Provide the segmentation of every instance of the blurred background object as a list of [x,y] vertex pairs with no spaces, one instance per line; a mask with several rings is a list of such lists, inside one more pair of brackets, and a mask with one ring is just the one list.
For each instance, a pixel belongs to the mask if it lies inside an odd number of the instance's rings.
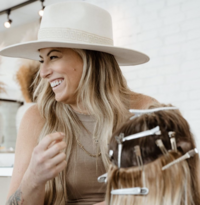
[[[2,148],[1,144],[2,145],[4,141],[3,130],[4,125],[3,118],[2,114],[0,112],[0,151]],[[1,82],[0,83],[0,95],[1,97],[1,93],[6,92],[4,86],[5,84]],[[0,105],[1,107],[1,103],[0,101]]]
[[36,77],[40,66],[39,62],[34,61],[30,60],[23,60],[22,66],[19,69],[16,74],[16,80],[20,86],[21,90],[24,100],[24,104],[18,109],[16,117],[16,125],[17,131],[18,131],[20,124],[22,118],[24,114],[28,108],[35,104],[33,97],[34,90],[35,88],[33,84],[33,82],[35,78]]

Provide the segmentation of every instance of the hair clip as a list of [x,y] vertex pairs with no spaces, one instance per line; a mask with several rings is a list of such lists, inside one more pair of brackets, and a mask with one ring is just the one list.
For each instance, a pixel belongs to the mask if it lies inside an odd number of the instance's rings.
[[121,144],[123,140],[124,136],[124,133],[120,133],[120,135],[119,136],[115,136],[115,138],[119,145],[120,144]]
[[97,178],[97,179],[99,183],[106,183],[107,181],[107,173],[106,173],[102,175]]
[[126,141],[135,139],[148,136],[151,135],[155,135],[153,134],[158,135],[160,135],[161,134],[160,129],[160,127],[158,126],[150,130],[145,131],[138,133],[128,136],[124,137],[122,141],[124,142]]
[[180,157],[170,163],[169,163],[161,168],[163,169],[161,170],[164,170],[175,164],[176,164],[184,160],[194,156],[194,155],[198,153],[198,151],[196,147],[195,149],[193,149],[187,152],[187,153]]
[[177,152],[177,148],[175,136],[175,132],[169,131],[171,132],[168,132],[169,137],[170,139],[172,150]]
[[109,155],[110,161],[113,157],[114,150],[113,152],[113,150],[109,150]]
[[141,172],[142,170],[142,175],[143,187],[147,186],[144,184],[146,184],[145,181],[145,175],[143,163],[141,152],[140,147],[139,145],[138,145],[134,147],[134,151],[136,156],[137,163],[140,168]]
[[168,153],[168,152],[163,143],[161,139],[157,139],[159,140],[156,140],[156,144],[160,149],[163,154],[163,155],[167,155]]
[[119,136],[115,136],[115,138],[118,143],[118,168],[122,167],[121,166],[121,156],[123,145],[122,143],[126,141],[127,141],[139,138],[144,137],[151,135],[159,135],[161,134],[159,126],[156,127],[150,130],[145,131],[138,133],[128,136],[124,137],[124,133],[120,133],[120,135]]
[[121,156],[123,144],[122,144],[124,136],[124,133],[120,133],[120,135],[119,136],[115,136],[115,138],[118,143],[118,168],[122,167],[121,166]]
[[137,163],[141,170],[143,170],[143,163],[141,153],[140,146],[138,145],[134,147],[134,152],[136,156]]
[[111,191],[111,194],[114,195],[147,195],[149,193],[149,189],[145,187],[141,188],[142,187],[134,187],[132,188],[116,189]]
[[176,107],[158,107],[160,108],[148,109],[141,110],[135,109],[130,109],[129,112],[134,113],[132,114],[136,114],[129,119],[131,120],[143,114],[148,114],[153,113],[158,111],[167,110],[175,110],[179,108]]

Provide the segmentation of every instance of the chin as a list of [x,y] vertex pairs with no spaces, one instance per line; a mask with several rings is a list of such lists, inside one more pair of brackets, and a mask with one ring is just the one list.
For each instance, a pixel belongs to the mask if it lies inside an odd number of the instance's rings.
[[55,99],[57,102],[61,102],[67,104],[73,104],[73,102],[69,96],[61,97],[56,96],[58,97],[56,97],[55,95]]

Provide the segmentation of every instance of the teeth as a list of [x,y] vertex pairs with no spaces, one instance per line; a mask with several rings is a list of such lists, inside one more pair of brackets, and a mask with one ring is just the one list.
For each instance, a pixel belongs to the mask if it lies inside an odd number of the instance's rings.
[[52,88],[56,86],[61,84],[63,80],[56,80],[50,83]]

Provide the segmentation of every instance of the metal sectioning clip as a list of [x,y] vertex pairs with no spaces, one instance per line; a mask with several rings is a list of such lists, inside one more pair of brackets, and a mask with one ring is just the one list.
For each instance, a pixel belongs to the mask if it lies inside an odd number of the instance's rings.
[[168,132],[169,137],[170,139],[172,150],[177,152],[177,148],[175,136],[175,132],[169,131],[171,132]]
[[175,107],[158,107],[160,108],[148,109],[142,110],[134,109],[130,109],[129,112],[134,113],[132,114],[136,114],[129,119],[131,120],[143,114],[148,114],[164,110],[175,110],[179,108]]
[[123,145],[123,142],[139,138],[144,137],[151,135],[159,135],[161,134],[159,126],[156,127],[150,130],[145,131],[138,133],[128,136],[124,137],[124,133],[120,133],[120,135],[119,136],[115,136],[115,138],[118,143],[118,168],[122,167],[121,166],[121,157]]
[[145,187],[141,188],[142,187],[134,187],[132,188],[116,189],[111,191],[111,194],[114,195],[147,195],[149,193],[149,189]]
[[143,187],[147,186],[146,185],[145,180],[145,173],[143,163],[141,152],[140,147],[139,145],[138,145],[134,147],[134,153],[135,153],[138,166],[138,168],[139,166],[142,173],[142,179]]
[[163,154],[164,155],[168,155],[168,152],[163,143],[161,139],[157,139],[159,140],[156,140],[156,144],[160,149]]
[[139,168],[140,166],[140,170],[143,170],[143,162],[141,154],[140,145],[139,147],[138,145],[134,147],[134,153],[135,153],[138,166]]
[[123,146],[122,141],[123,143],[124,133],[120,133],[120,135],[119,136],[115,136],[115,138],[118,143],[118,168],[122,167],[121,166],[121,155]]
[[178,163],[184,160],[194,156],[194,155],[198,153],[198,152],[197,148],[195,148],[191,150],[187,152],[187,153],[180,157],[170,163],[169,163],[161,168],[163,169],[161,170],[164,170],[172,166],[173,165]]
[[158,127],[157,125],[156,127],[150,130],[145,131],[138,133],[128,136],[124,137],[122,141],[124,142],[127,141],[139,138],[145,137],[151,135],[155,135],[153,134],[158,135],[160,135],[161,134],[160,129],[159,125]]
[[112,159],[114,153],[113,150],[109,150],[109,158]]
[[107,173],[106,173],[102,175],[97,178],[97,179],[99,183],[106,183],[107,181]]

